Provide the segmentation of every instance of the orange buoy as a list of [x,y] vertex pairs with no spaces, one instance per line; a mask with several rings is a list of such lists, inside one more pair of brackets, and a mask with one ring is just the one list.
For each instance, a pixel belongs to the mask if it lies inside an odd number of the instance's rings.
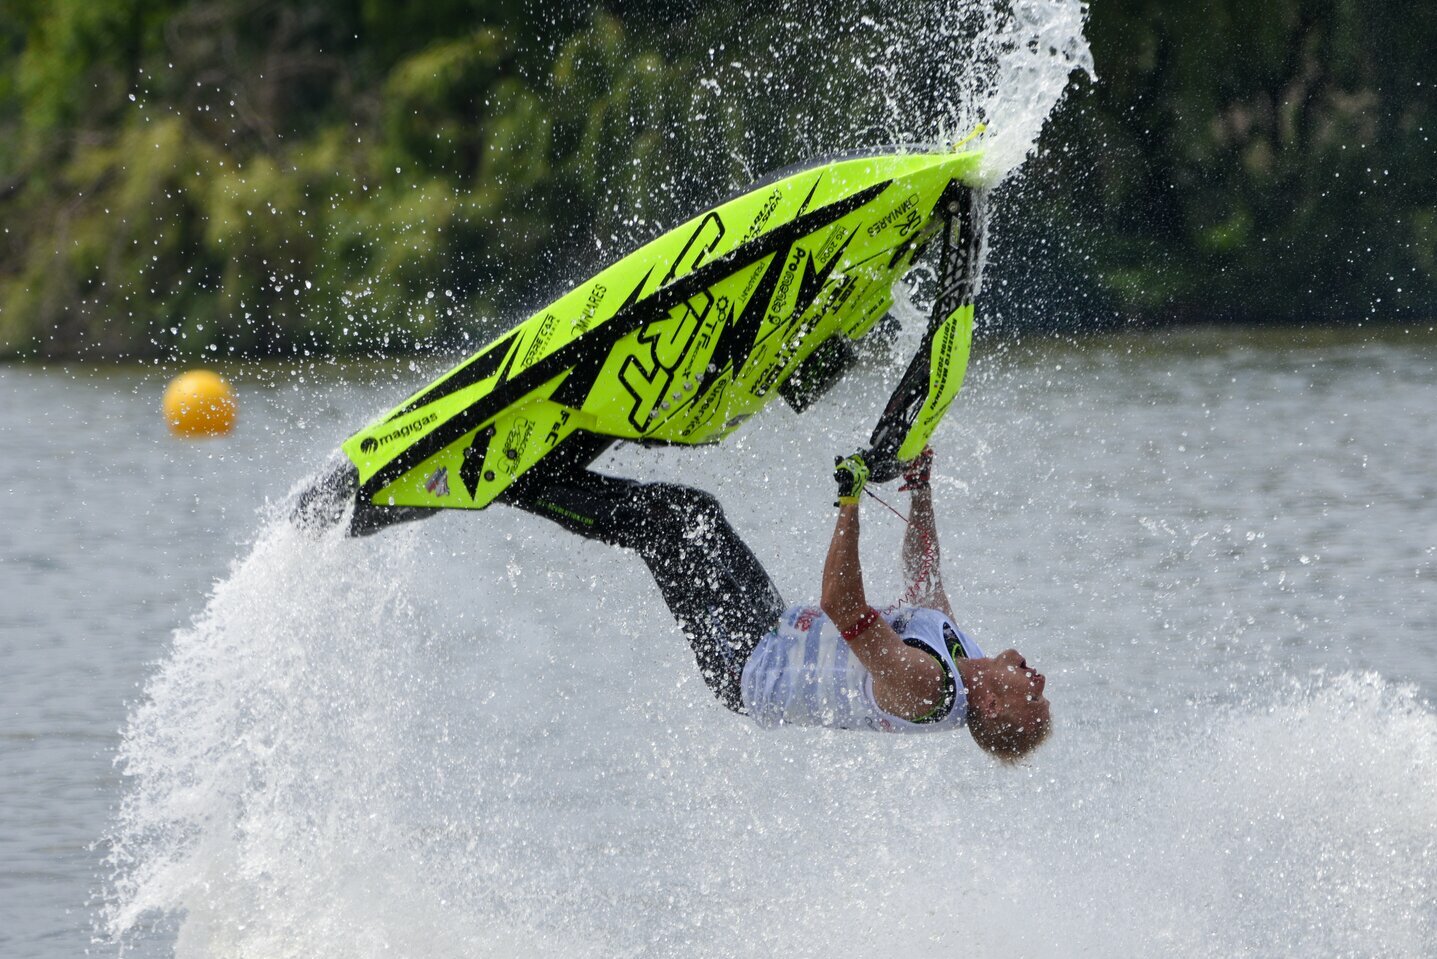
[[192,438],[225,435],[232,430],[236,420],[237,406],[232,392],[227,382],[217,374],[208,370],[190,370],[174,378],[165,391],[162,403],[163,414],[171,431],[178,435]]

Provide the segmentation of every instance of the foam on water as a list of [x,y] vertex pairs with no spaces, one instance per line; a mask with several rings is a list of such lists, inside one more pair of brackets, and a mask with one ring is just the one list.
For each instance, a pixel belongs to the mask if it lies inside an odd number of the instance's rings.
[[126,868],[107,918],[113,930],[134,927],[148,908],[183,913],[178,955],[314,955],[368,953],[459,954],[479,941],[498,955],[522,939],[525,949],[543,947],[537,929],[475,920],[448,905],[419,851],[433,802],[465,763],[449,750],[449,724],[472,713],[465,687],[448,682],[445,636],[466,629],[463,605],[434,618],[415,536],[393,536],[377,550],[335,540],[311,541],[280,521],[214,595],[202,619],[180,635],[130,723],[121,758],[135,788],[127,795],[112,857]]
[[[1151,721],[1133,724],[1072,683],[1059,699],[1060,732],[1031,767],[998,770],[961,736],[904,738],[808,731],[763,733],[714,705],[638,560],[587,543],[558,542],[531,518],[500,510],[392,532],[372,541],[309,540],[278,523],[218,589],[201,621],[178,635],[127,729],[121,759],[131,781],[113,843],[120,878],[105,919],[112,934],[138,929],[147,913],[181,915],[178,956],[736,955],[1015,954],[1060,957],[1091,951],[1185,955],[1422,955],[1434,930],[1430,891],[1437,876],[1437,718],[1410,693],[1371,675],[1343,675],[1295,685],[1255,682],[1221,705],[1156,691]],[[807,581],[822,543],[745,530],[784,575]],[[816,508],[791,521],[797,527],[823,524]],[[760,452],[783,432],[762,429]]]

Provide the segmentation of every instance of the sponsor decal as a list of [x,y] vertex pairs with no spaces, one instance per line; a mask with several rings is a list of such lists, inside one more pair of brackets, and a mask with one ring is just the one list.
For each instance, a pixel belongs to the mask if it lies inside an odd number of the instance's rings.
[[804,607],[799,613],[794,622],[795,628],[800,631],[806,632],[810,629],[817,618],[822,614],[818,607]]
[[[728,296],[719,296],[715,302],[713,310],[707,315],[700,329],[696,342],[688,352],[683,375],[689,381],[701,375],[696,368],[701,365],[706,366],[718,339],[720,326],[726,326],[732,318],[733,309]],[[685,392],[690,391],[694,388],[692,382],[685,382]]]
[[946,412],[954,397],[944,396],[949,378],[949,365],[956,338],[955,331],[957,324],[953,322],[946,322],[941,330],[941,336],[936,345],[937,367],[936,380],[932,381],[925,398],[925,407],[929,401],[936,403],[924,421],[924,426],[935,423]]
[[[776,293],[769,304],[769,310],[766,317],[773,327],[762,338],[777,334],[790,338],[810,307],[830,284],[837,266],[854,234],[838,231],[829,233],[822,248],[824,259],[798,247],[792,260],[787,263]],[[801,347],[800,343],[788,343],[780,347],[777,362],[786,364],[792,351]],[[798,288],[791,306],[787,302],[794,277],[798,278]],[[754,394],[761,398],[766,390]]]
[[785,267],[779,282],[777,290],[770,302],[770,310],[769,321],[776,325],[782,323],[785,315],[789,292],[807,255],[806,251],[799,247],[795,247],[792,255]]
[[447,467],[440,467],[425,480],[425,489],[432,495],[439,497],[446,497],[450,495]]
[[767,272],[773,260],[769,258],[759,262],[751,272],[744,288],[738,298],[738,304],[747,304],[752,297],[756,288]]
[[790,362],[799,355],[798,350],[803,344],[802,339],[810,327],[804,326],[796,333],[794,341],[783,346],[776,352],[772,362],[757,380],[750,392],[757,398],[764,398],[788,369]]
[[430,424],[436,421],[438,417],[437,413],[429,413],[389,432],[378,436],[366,437],[361,443],[361,451],[366,454],[372,454],[382,446],[398,439],[402,439],[421,431]]
[[558,443],[560,436],[560,431],[567,423],[570,418],[570,412],[566,409],[561,411],[560,417],[551,427],[544,441],[545,445],[551,447]]
[[757,237],[763,230],[779,204],[781,195],[779,190],[775,189],[767,197],[763,206],[746,232],[741,243],[746,243]]
[[900,235],[907,236],[917,226],[921,219],[917,206],[919,198],[917,194],[912,194],[899,205],[868,227],[867,232],[870,237],[875,237],[886,229],[895,224],[900,224]]
[[628,421],[640,433],[647,431],[658,410],[669,410],[672,404],[673,385],[676,373],[689,355],[700,330],[706,325],[716,302],[710,290],[703,290],[695,297],[679,305],[667,315],[646,324],[639,332],[634,352],[626,358],[618,373],[618,380],[633,400]]
[[545,351],[552,334],[556,321],[555,315],[547,312],[539,325],[521,363],[521,369],[526,369],[534,363]]
[[520,419],[515,422],[508,432],[503,444],[505,450],[506,462],[500,466],[507,473],[512,476],[517,473],[517,463],[527,448],[535,427],[533,421],[526,419]]
[[547,500],[537,500],[538,505],[554,514],[561,516],[586,526],[594,526],[595,520],[591,517],[585,516],[565,507]]
[[573,328],[582,334],[588,330],[598,311],[608,291],[607,287],[601,283],[596,283],[590,290],[586,299],[584,307],[579,316],[573,323]]
[[841,225],[836,225],[829,230],[818,252],[814,257],[814,261],[829,261],[835,252],[841,248],[846,246],[850,238],[847,228]]
[[690,423],[681,432],[681,436],[689,436],[699,429],[707,425],[721,407],[721,401],[726,391],[730,381],[726,379],[721,379],[705,393],[691,414]]

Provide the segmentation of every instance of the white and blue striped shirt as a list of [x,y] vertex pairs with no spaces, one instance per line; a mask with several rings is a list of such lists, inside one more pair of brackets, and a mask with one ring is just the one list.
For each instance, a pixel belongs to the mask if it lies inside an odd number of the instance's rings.
[[954,659],[983,657],[981,649],[940,611],[920,608],[904,609],[883,616],[907,644],[929,650],[940,660],[951,683],[952,700],[932,716],[915,723],[879,709],[874,698],[872,675],[858,660],[829,619],[816,607],[793,607],[784,613],[775,629],[764,637],[750,654],[742,674],[741,695],[746,712],[762,727],[794,725],[909,733],[961,728],[966,718],[966,693]]

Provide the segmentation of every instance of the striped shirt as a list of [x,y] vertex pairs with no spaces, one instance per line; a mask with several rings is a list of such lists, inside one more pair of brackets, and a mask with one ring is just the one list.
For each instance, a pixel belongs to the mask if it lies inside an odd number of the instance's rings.
[[902,609],[883,617],[907,644],[931,652],[944,667],[950,694],[935,713],[915,723],[880,709],[873,696],[873,676],[859,661],[830,620],[816,607],[795,607],[785,611],[775,629],[766,635],[749,655],[742,673],[741,695],[746,712],[762,727],[794,725],[909,733],[961,728],[966,718],[966,693],[954,659],[983,657],[981,649],[940,611],[920,608]]

